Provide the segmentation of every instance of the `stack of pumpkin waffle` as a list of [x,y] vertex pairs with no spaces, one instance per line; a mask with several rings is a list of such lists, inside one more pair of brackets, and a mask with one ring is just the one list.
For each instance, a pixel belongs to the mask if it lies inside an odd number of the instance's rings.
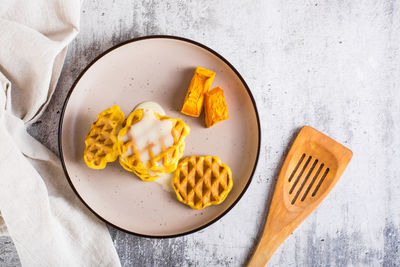
[[[232,187],[232,173],[228,166],[222,164],[219,158],[209,156],[205,157],[199,156],[189,157],[179,162],[183,155],[185,144],[185,138],[190,132],[189,126],[180,119],[163,116],[150,110],[140,109],[133,111],[126,120],[124,114],[118,106],[114,106],[100,113],[91,128],[85,139],[86,147],[84,153],[84,160],[91,169],[102,169],[106,167],[107,163],[115,161],[119,156],[120,165],[126,170],[134,173],[144,181],[152,181],[167,173],[175,172],[173,186],[178,200],[194,209],[201,209],[211,205],[218,205],[226,198]],[[141,122],[146,114],[153,116],[155,122],[167,122],[171,125],[169,135],[157,140],[157,144],[147,142],[145,146],[141,147],[131,133],[131,128]],[[169,146],[166,139],[171,138]]]
[[[182,157],[185,146],[185,137],[189,134],[190,130],[189,126],[179,118],[170,118],[166,116],[162,116],[157,113],[153,113],[156,119],[160,121],[164,121],[167,120],[171,122],[171,133],[173,140],[172,146],[166,146],[165,141],[166,138],[157,140],[159,142],[158,147],[160,147],[162,151],[154,151],[153,148],[156,144],[149,143],[143,148],[139,148],[135,142],[134,138],[123,138],[129,134],[129,131],[132,126],[143,118],[144,110],[142,109],[138,109],[131,113],[129,117],[127,118],[125,127],[121,129],[118,135],[118,147],[120,156],[119,161],[122,167],[129,171],[133,172],[139,176],[143,181],[152,181],[156,179],[161,175],[175,171],[180,158]],[[147,161],[143,160],[148,157]]]

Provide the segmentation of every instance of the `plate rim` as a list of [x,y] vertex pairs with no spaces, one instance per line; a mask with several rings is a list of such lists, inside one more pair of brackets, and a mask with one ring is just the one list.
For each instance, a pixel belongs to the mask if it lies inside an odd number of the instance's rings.
[[[250,90],[247,84],[241,75],[230,62],[217,52],[205,45],[193,40],[179,36],[169,35],[148,35],[130,39],[114,45],[102,52],[91,61],[80,73],[74,81],[70,89],[69,89],[61,110],[58,129],[58,150],[64,174],[71,188],[79,199],[89,210],[93,214],[99,219],[109,225],[123,232],[141,237],[156,239],[161,239],[174,238],[191,234],[204,229],[218,221],[228,213],[238,203],[245,193],[251,183],[258,164],[260,154],[261,142],[261,127],[259,115],[255,99]],[[76,189],[69,176],[67,168],[64,159],[62,145],[62,127],[65,111],[71,96],[77,84],[90,67],[103,57],[112,51],[127,44],[150,39],[169,39],[181,41],[198,46],[213,54],[225,63],[236,75],[244,86],[250,98],[255,112],[257,124],[258,136],[258,143],[255,161],[249,178],[245,186],[238,196],[229,207],[226,208],[222,213],[212,220],[194,229],[170,235],[151,235],[134,232],[123,228],[110,222],[101,216],[90,207],[84,200]]]

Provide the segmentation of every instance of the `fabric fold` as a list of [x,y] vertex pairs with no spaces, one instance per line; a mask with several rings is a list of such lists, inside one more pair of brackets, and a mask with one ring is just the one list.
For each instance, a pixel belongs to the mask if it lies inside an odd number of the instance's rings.
[[46,0],[29,1],[19,0],[5,0],[0,7],[0,184],[0,235],[9,234],[13,241],[23,266],[120,266],[119,259],[106,226],[100,221],[79,201],[66,180],[59,160],[53,153],[28,134],[26,130],[27,125],[38,119],[50,100],[62,68],[68,45],[79,31],[80,1]]

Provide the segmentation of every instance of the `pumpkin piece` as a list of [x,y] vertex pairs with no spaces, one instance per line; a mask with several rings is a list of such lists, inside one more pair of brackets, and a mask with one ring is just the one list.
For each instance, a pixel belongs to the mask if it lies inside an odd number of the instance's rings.
[[201,67],[197,67],[193,76],[186,95],[183,106],[181,110],[181,113],[191,116],[196,117],[200,116],[203,105],[204,98],[204,94],[209,91],[210,88],[215,76],[215,72]]
[[206,127],[208,128],[214,125],[219,122],[226,120],[229,118],[227,105],[226,104],[224,96],[224,92],[221,87],[216,87],[210,91],[205,94],[205,119]]

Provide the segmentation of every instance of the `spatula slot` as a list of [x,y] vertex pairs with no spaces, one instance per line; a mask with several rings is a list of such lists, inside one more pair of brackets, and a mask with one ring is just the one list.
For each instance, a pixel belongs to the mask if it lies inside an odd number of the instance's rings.
[[304,201],[312,187],[315,181],[319,175],[325,164],[323,162],[319,167],[317,171],[313,177],[311,181],[306,190],[301,199],[301,201]]
[[292,193],[297,184],[304,172],[308,165],[311,160],[312,157],[310,155],[307,160],[303,166],[301,170],[293,184],[290,190],[289,189],[289,194],[293,194]]
[[[291,203],[293,205],[294,205],[298,197],[305,185],[310,176],[318,162],[318,158],[317,160],[316,158],[313,164],[307,173],[307,174],[301,184],[299,189],[297,191]],[[292,186],[292,188],[291,191],[293,188]]]
[[317,185],[312,194],[312,196],[313,198],[316,194],[322,183],[329,172],[329,168],[327,168],[324,173]]
[[300,165],[305,157],[305,154],[303,153],[296,166],[290,176],[288,180],[290,183],[291,181],[292,180]]

